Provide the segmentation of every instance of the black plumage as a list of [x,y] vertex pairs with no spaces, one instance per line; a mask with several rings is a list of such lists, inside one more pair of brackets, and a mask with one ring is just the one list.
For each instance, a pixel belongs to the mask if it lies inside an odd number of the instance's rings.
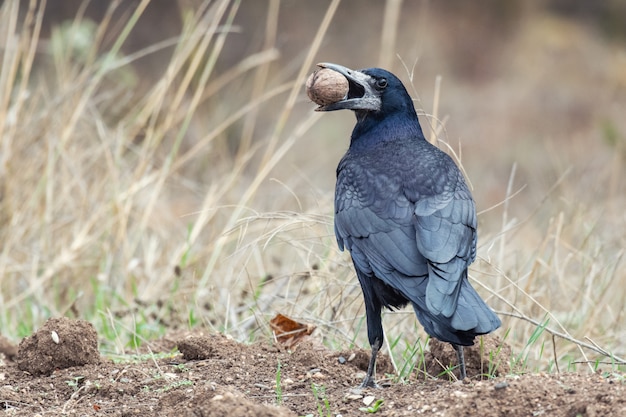
[[362,386],[374,386],[374,372],[376,355],[383,342],[382,307],[397,308],[411,304],[421,324],[430,336],[452,344],[457,351],[461,378],[466,377],[462,346],[472,345],[476,336],[491,332],[500,326],[500,320],[473,289],[468,280],[467,269],[476,257],[477,227],[475,205],[461,171],[449,156],[425,140],[412,100],[400,80],[388,71],[376,68],[356,71],[334,64],[319,65],[337,71],[348,79],[350,88],[346,97],[338,102],[319,107],[319,111],[349,109],[355,112],[357,120],[348,150],[338,165],[335,201],[335,230],[339,248],[349,250],[364,295],[367,319],[368,337],[372,350],[370,366]]

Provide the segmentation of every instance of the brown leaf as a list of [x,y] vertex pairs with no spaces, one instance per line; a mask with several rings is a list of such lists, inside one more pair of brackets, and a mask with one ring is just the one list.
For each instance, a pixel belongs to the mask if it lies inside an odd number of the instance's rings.
[[273,331],[276,341],[282,346],[289,349],[294,347],[315,330],[316,326],[309,324],[300,323],[288,317],[278,313],[269,323]]

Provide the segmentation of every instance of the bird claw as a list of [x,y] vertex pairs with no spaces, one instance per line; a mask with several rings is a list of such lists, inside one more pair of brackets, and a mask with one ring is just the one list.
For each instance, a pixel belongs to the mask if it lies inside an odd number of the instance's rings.
[[358,389],[373,388],[377,389],[381,389],[383,388],[381,385],[377,384],[375,380],[371,378],[366,377],[363,381],[359,386]]

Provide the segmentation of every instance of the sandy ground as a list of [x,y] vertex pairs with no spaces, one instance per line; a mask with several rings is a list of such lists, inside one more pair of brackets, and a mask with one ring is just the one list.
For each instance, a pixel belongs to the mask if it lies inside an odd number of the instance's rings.
[[[432,341],[426,360],[426,372],[415,373],[408,383],[395,383],[388,373],[393,370],[387,357],[380,357],[378,369],[379,381],[385,388],[356,390],[367,366],[368,352],[359,350],[338,352],[329,350],[306,339],[288,350],[277,345],[264,344],[244,345],[225,336],[198,332],[176,334],[153,342],[145,349],[153,355],[133,356],[113,361],[101,357],[97,350],[97,335],[90,323],[63,318],[50,320],[35,333],[21,342],[18,349],[0,337],[0,415],[31,416],[73,415],[116,416],[337,416],[368,415],[367,408],[383,400],[375,414],[383,416],[425,415],[438,416],[626,416],[626,386],[623,376],[579,373],[555,374],[512,374],[504,358],[511,352],[494,337],[483,341],[483,361],[477,347],[467,352],[468,379],[460,383],[447,374],[439,378],[431,376],[442,372],[441,364],[454,364],[453,352],[442,344]],[[496,378],[486,379],[484,375],[488,351],[501,353],[494,361],[500,363]]]

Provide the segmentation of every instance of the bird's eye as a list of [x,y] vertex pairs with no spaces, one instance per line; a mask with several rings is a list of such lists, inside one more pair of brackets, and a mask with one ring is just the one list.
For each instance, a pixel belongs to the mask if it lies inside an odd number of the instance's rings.
[[387,87],[388,83],[386,79],[385,78],[381,78],[376,81],[376,85],[379,89],[383,89]]

